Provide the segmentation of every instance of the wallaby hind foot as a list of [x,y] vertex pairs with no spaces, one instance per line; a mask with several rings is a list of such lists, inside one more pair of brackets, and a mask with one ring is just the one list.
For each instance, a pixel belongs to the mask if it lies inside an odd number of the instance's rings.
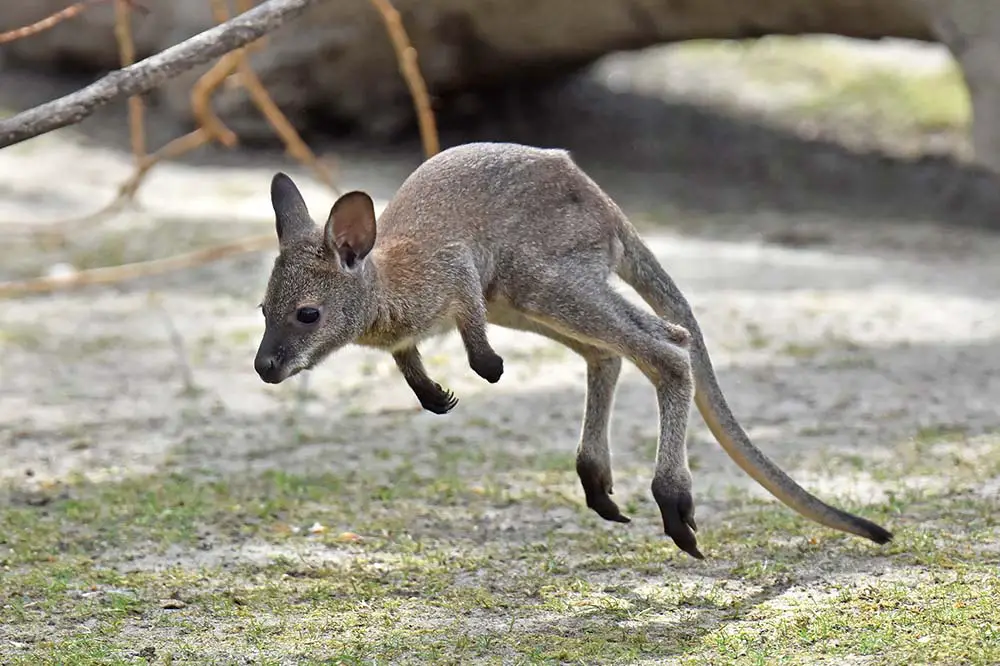
[[575,341],[561,340],[583,356],[587,362],[587,380],[584,410],[584,420],[576,460],[576,471],[584,491],[586,505],[606,520],[628,524],[632,520],[623,514],[610,496],[613,492],[613,484],[609,440],[609,428],[614,395],[622,366],[621,356],[610,355],[596,347],[583,345]]
[[665,534],[672,537],[679,547],[686,552],[699,559],[705,558],[698,548],[694,533],[698,530],[694,515],[694,503],[690,488],[681,486],[659,478],[655,478],[651,485],[651,490],[661,514]]
[[605,520],[622,523],[630,523],[631,519],[623,514],[610,496],[613,492],[610,468],[586,458],[578,456],[576,460],[576,471],[584,491],[586,506],[594,511]]

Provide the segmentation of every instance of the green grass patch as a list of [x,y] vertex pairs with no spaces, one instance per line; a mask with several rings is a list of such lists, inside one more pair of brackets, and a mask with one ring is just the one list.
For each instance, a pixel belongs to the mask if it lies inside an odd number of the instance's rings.
[[971,120],[971,100],[960,69],[954,61],[948,60],[940,67],[910,67],[905,64],[892,65],[870,59],[826,38],[785,36],[771,36],[760,40],[728,41],[708,40],[684,43],[674,47],[682,57],[702,61],[706,64],[738,69],[749,84],[776,88],[768,104],[799,119],[821,119],[834,115],[865,120],[881,126],[921,132],[964,131]]
[[[484,487],[483,477],[455,475],[421,476],[401,461],[384,476],[357,472],[304,476],[279,473],[223,478],[188,472],[97,483],[77,481],[29,493],[12,488],[0,504],[0,641],[10,664],[227,663],[519,663],[632,663],[643,660],[677,663],[842,663],[864,658],[886,663],[995,663],[1000,657],[1000,599],[997,500],[981,489],[997,472],[1000,438],[966,439],[953,428],[925,428],[901,446],[918,452],[950,482],[936,490],[896,490],[883,502],[867,506],[838,503],[891,527],[897,539],[883,548],[821,527],[772,502],[704,501],[715,511],[700,515],[700,544],[710,559],[698,562],[678,552],[660,532],[655,507],[645,499],[630,504],[634,522],[627,526],[606,524],[584,507],[581,497],[552,490],[576,486],[572,469],[552,469],[511,482],[512,471],[498,473],[495,488]],[[956,442],[976,452],[978,463],[950,466]],[[858,474],[855,461],[830,461],[831,472]],[[507,463],[486,455],[479,463],[502,471]]]

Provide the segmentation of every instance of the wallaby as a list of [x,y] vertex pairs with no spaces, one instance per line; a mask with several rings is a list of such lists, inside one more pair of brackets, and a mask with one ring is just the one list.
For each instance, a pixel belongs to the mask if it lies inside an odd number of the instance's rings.
[[[387,350],[424,410],[444,415],[457,405],[457,398],[427,375],[417,345],[426,337],[458,329],[471,369],[491,384],[502,378],[503,361],[487,340],[487,323],[547,336],[579,354],[587,363],[585,410],[575,464],[588,506],[606,520],[629,523],[613,500],[609,434],[611,411],[623,356],[638,367],[655,387],[659,414],[659,439],[651,491],[661,513],[665,533],[681,549],[700,560],[685,436],[692,400],[726,453],[747,473],[786,505],[820,524],[885,544],[893,535],[873,522],[828,505],[802,488],[754,446],[730,410],[717,381],[699,326],[687,301],[619,207],[564,151],[504,143],[470,143],[447,149],[424,161],[403,183],[376,223],[373,200],[361,190],[344,194],[333,205],[325,225],[316,226],[294,181],[280,171],[273,177],[270,190],[279,247],[261,306],[266,327],[253,365],[264,382],[278,384],[350,343]],[[628,302],[608,281],[613,272],[636,290],[656,314]]]

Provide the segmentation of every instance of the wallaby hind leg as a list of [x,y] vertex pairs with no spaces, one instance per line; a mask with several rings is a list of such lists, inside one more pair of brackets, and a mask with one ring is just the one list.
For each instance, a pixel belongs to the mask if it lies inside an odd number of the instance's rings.
[[622,514],[617,505],[610,497],[613,491],[613,484],[609,440],[610,421],[616,387],[620,375],[622,360],[620,356],[601,353],[600,348],[590,347],[591,351],[585,354],[587,365],[587,390],[585,399],[584,418],[576,459],[576,470],[584,491],[587,506],[606,520],[624,523],[630,522],[630,518]]
[[628,524],[631,519],[623,514],[610,496],[613,492],[613,479],[610,450],[610,425],[615,393],[622,368],[622,356],[560,334],[550,329],[545,335],[571,349],[583,357],[587,364],[586,387],[583,422],[576,456],[575,467],[585,495],[586,505],[606,520]]
[[691,475],[688,466],[686,442],[687,425],[694,394],[694,384],[687,346],[690,338],[685,330],[635,306],[600,278],[582,284],[578,277],[576,282],[535,285],[530,294],[522,296],[515,305],[526,315],[564,335],[628,358],[647,376],[656,389],[659,415],[659,438],[654,477],[650,488],[660,510],[665,532],[679,548],[698,558],[703,558],[697,546]]
[[416,346],[412,346],[393,352],[392,356],[400,372],[424,409],[436,414],[446,414],[454,408],[458,401],[452,392],[444,389],[430,378],[423,364],[421,356]]
[[506,310],[494,314],[490,320],[500,326],[539,334],[565,346],[581,356],[587,363],[587,379],[583,421],[576,456],[576,470],[585,494],[586,505],[606,520],[628,524],[631,519],[622,514],[618,506],[610,497],[613,491],[613,480],[610,450],[610,424],[616,388],[622,365],[621,356],[562,334],[517,312]]

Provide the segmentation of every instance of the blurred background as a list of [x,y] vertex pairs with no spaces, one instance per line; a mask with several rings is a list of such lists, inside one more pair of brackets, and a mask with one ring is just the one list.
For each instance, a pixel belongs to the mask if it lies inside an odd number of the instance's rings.
[[[726,625],[743,617],[753,646],[770,632],[762,608],[798,585],[807,592],[778,607],[806,659],[818,648],[922,663],[925,638],[949,649],[942,663],[963,663],[976,627],[995,626],[997,514],[1000,462],[1000,2],[986,0],[392,0],[319,0],[296,19],[239,55],[207,63],[134,100],[117,99],[76,125],[0,149],[0,568],[0,637],[27,654],[45,644],[60,664],[97,644],[116,655],[174,650],[204,664],[206,656],[269,655],[276,662],[330,641],[354,655],[402,655],[434,639],[451,655],[457,630],[476,638],[476,655],[545,653],[565,664],[698,654],[697,663],[725,663],[736,652]],[[673,556],[648,490],[658,435],[653,390],[630,365],[620,379],[612,436],[616,499],[636,522],[626,530],[600,521],[585,507],[573,466],[585,385],[585,364],[570,352],[535,336],[491,328],[491,343],[506,360],[503,380],[490,386],[470,372],[457,335],[428,341],[421,348],[431,376],[461,399],[446,418],[422,412],[386,353],[350,347],[289,383],[265,386],[252,367],[263,324],[258,306],[277,249],[268,189],[274,171],[291,173],[319,221],[341,191],[367,189],[380,211],[404,178],[433,150],[473,140],[501,140],[565,148],[621,205],[692,302],[732,409],[759,446],[808,489],[900,531],[894,550],[878,550],[754,501],[771,499],[726,457],[695,413],[689,431],[700,537],[714,561]],[[234,0],[118,0],[75,6],[68,0],[1,0],[0,34],[76,6],[57,26],[0,38],[0,118],[7,119],[186,39],[253,4]],[[836,589],[847,579],[879,587],[862,607]],[[822,619],[802,598],[839,599],[837,621]],[[962,598],[940,594],[941,570],[963,579]],[[382,621],[355,618],[358,594]],[[432,113],[418,114],[423,81]],[[419,78],[403,64],[415,48]]]

